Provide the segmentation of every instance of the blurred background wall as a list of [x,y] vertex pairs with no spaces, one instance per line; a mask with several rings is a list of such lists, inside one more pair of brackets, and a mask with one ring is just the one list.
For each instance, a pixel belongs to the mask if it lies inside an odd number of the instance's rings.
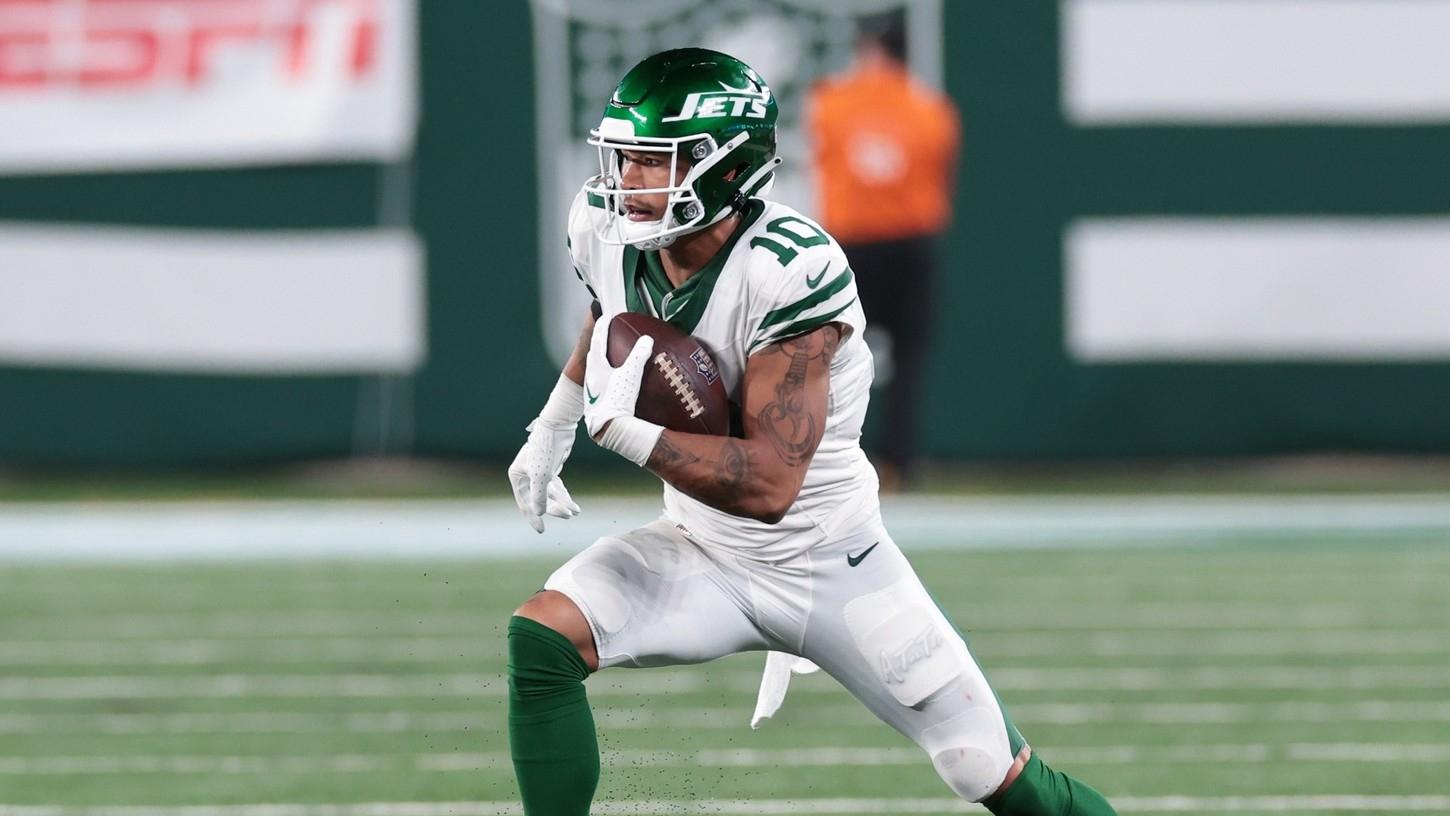
[[[933,459],[1049,459],[1257,454],[1326,450],[1418,452],[1450,451],[1450,153],[1450,53],[1425,34],[1450,26],[1450,3],[1047,0],[913,2],[913,56],[961,107],[965,135],[956,213],[939,297],[922,304],[940,316],[924,407],[925,448]],[[11,309],[0,322],[0,463],[27,466],[236,464],[364,455],[509,458],[557,374],[552,306],[574,277],[549,251],[548,234],[563,242],[559,190],[582,182],[578,146],[591,113],[632,60],[655,47],[762,40],[773,44],[783,82],[761,68],[789,106],[815,75],[844,65],[850,17],[891,3],[738,2],[709,4],[709,17],[682,17],[675,3],[378,2],[357,13],[404,44],[391,115],[406,126],[358,147],[341,138],[327,156],[282,146],[269,156],[192,154],[181,161],[45,164],[0,139],[0,281]],[[20,9],[67,5],[0,2],[0,131],[22,133],[36,95],[100,94],[42,50]],[[275,55],[235,45],[215,50],[219,72]],[[604,84],[542,82],[558,73],[575,78],[608,71]],[[801,144],[785,141],[786,162],[805,166]],[[122,59],[115,43],[97,43],[97,60]],[[367,131],[365,115],[343,132]],[[558,95],[572,94],[561,121]]]

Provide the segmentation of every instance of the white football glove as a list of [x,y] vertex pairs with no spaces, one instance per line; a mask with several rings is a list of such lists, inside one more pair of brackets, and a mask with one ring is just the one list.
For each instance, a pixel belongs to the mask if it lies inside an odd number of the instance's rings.
[[578,422],[583,410],[583,388],[561,376],[539,417],[528,425],[529,437],[508,468],[508,475],[517,505],[535,531],[544,532],[543,514],[568,519],[580,513],[580,509],[570,496],[559,475],[572,449]]
[[648,336],[639,337],[629,355],[619,367],[610,366],[607,357],[609,320],[601,319],[596,322],[586,362],[584,420],[589,433],[601,446],[618,453],[638,465],[645,466],[664,428],[634,416],[644,371],[653,349],[654,339]]

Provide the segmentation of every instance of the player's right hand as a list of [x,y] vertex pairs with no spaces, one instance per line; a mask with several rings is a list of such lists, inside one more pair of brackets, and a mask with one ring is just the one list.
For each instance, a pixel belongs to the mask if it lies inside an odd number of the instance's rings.
[[565,519],[580,514],[580,508],[570,496],[559,475],[572,449],[578,423],[556,424],[537,418],[527,428],[530,432],[528,439],[508,468],[509,479],[517,505],[531,526],[541,534],[544,530],[543,514]]

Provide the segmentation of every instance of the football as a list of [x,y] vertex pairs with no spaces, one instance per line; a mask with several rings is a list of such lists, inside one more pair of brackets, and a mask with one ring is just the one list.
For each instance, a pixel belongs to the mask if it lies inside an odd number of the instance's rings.
[[676,431],[715,435],[728,435],[730,425],[729,400],[713,356],[698,340],[663,320],[637,313],[620,313],[613,318],[608,330],[607,359],[611,365],[618,366],[624,361],[640,336],[648,335],[654,338],[653,352],[644,372],[635,416]]

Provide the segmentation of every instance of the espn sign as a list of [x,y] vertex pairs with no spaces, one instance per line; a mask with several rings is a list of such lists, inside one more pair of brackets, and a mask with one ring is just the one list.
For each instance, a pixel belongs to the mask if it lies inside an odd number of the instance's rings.
[[[260,0],[179,3],[166,0],[142,0],[98,2],[76,5],[55,0],[0,0],[0,93],[59,85],[93,89],[147,86],[164,83],[196,84],[221,78],[228,51],[256,54],[287,80],[302,81],[309,72],[339,68],[356,80],[375,65],[379,0],[298,0],[280,5]],[[319,47],[329,24],[341,25],[344,48],[331,53]],[[335,24],[326,15],[339,12],[343,15]],[[321,64],[323,58],[341,63],[335,67]]]
[[312,159],[397,159],[410,151],[415,117],[414,9],[412,0],[0,0],[0,173],[250,163]]

